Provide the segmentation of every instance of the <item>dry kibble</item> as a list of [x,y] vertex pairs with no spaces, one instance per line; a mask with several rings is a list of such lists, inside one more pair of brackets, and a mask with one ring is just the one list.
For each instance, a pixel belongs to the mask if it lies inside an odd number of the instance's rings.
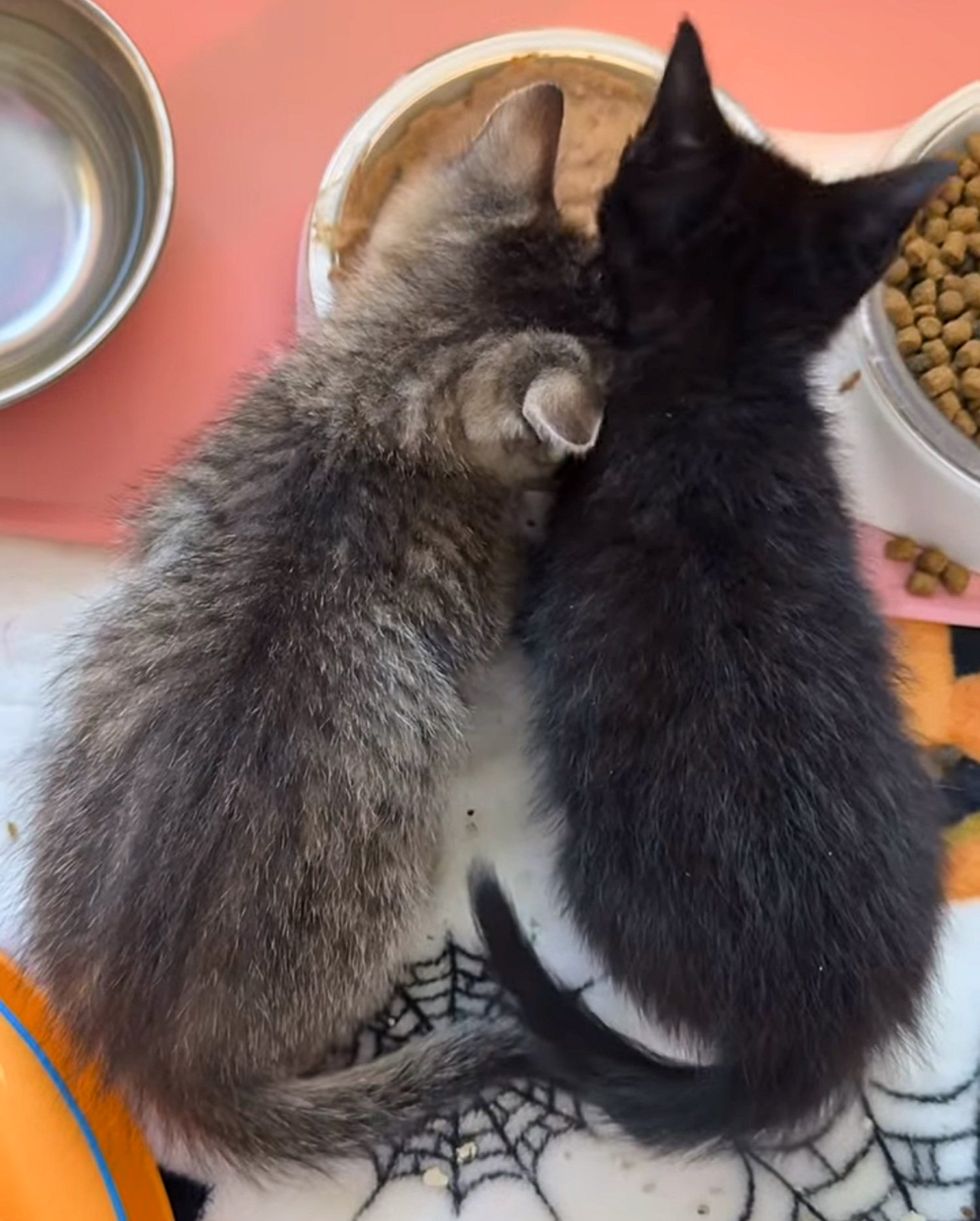
[[926,222],[923,229],[923,234],[926,239],[940,246],[947,236],[950,228],[949,221],[944,217],[930,217]]
[[955,205],[959,204],[962,197],[965,185],[962,178],[957,175],[955,175],[945,181],[938,194],[950,205]]
[[934,303],[924,303],[913,306],[913,314],[915,319],[919,319],[925,317],[936,317],[936,307]]
[[[974,367],[980,367],[980,339],[974,338],[967,341],[956,353],[955,362],[956,367],[962,370]],[[921,332],[921,322],[919,328]]]
[[967,188],[969,185],[969,180],[980,173],[980,164],[971,157],[967,156],[960,161],[958,167],[958,173],[967,183]]
[[953,273],[947,273],[942,277],[941,284],[942,291],[951,290],[963,292],[965,283],[965,278],[959,274]]
[[963,434],[969,437],[974,437],[978,431],[978,426],[973,416],[967,410],[961,410],[951,421]]
[[967,315],[962,315],[958,318],[948,321],[942,328],[942,339],[949,349],[957,349],[972,339],[973,331],[973,324],[971,318]]
[[968,308],[980,309],[980,272],[972,272],[962,277],[963,283],[962,291],[965,303]]
[[923,339],[930,340],[935,339],[941,335],[943,325],[938,318],[933,315],[931,316],[923,316],[918,318],[916,325]]
[[884,277],[887,284],[896,286],[902,284],[908,277],[910,273],[910,268],[907,261],[904,257],[898,256],[889,267]]
[[965,234],[976,231],[980,225],[980,208],[973,205],[964,205],[954,207],[949,214],[948,223],[950,231],[961,231]]
[[900,289],[890,286],[885,289],[884,300],[885,311],[892,324],[898,328],[910,326],[914,319],[911,303]]
[[944,216],[949,212],[949,205],[942,197],[938,196],[929,201],[924,210],[928,216]]
[[937,281],[941,280],[948,270],[948,266],[938,256],[929,259],[925,267],[925,275],[930,278]]
[[906,582],[906,588],[909,593],[917,596],[930,597],[938,590],[939,578],[929,573],[913,569]]
[[906,260],[912,268],[924,268],[930,259],[938,256],[938,249],[934,244],[917,235],[906,242],[903,249],[903,253]]
[[912,373],[917,376],[926,372],[932,367],[928,357],[921,352],[907,358],[906,362],[907,366]]
[[967,234],[967,247],[969,254],[975,258],[980,259],[980,232]]
[[967,250],[966,233],[961,231],[951,231],[943,243],[940,252],[941,259],[946,263],[953,266],[958,266],[964,262],[967,256]]
[[949,319],[957,317],[962,314],[965,308],[965,301],[962,293],[950,289],[941,293],[937,299],[937,314],[944,319]]
[[980,162],[980,133],[975,133],[968,136],[966,140],[966,144],[968,155],[975,161]]
[[[961,392],[965,398],[974,401],[980,399],[980,368],[972,367],[963,371],[960,380]],[[928,374],[939,370],[930,370],[924,377],[930,376]]]
[[[964,194],[964,198],[973,204],[980,204],[980,166],[974,173],[965,184]],[[971,168],[977,163],[971,163]]]
[[936,400],[936,405],[942,413],[948,420],[953,421],[955,418],[963,409],[961,401],[955,391],[950,390],[939,396]]
[[886,558],[900,562],[910,562],[915,559],[919,551],[919,544],[912,538],[905,536],[893,536],[886,540],[884,551]]
[[923,373],[920,379],[920,385],[929,397],[935,398],[949,390],[955,389],[956,377],[951,367],[947,364],[934,367]]
[[970,583],[970,572],[966,567],[951,560],[944,569],[941,579],[944,586],[949,593],[958,596],[964,594]]
[[937,338],[927,342],[922,345],[922,351],[929,359],[933,367],[937,366],[949,364],[951,358],[950,352],[943,339]]
[[908,298],[914,306],[919,305],[935,303],[938,297],[938,289],[936,283],[933,279],[926,279],[914,285],[909,292]]
[[916,569],[938,576],[943,572],[948,563],[948,558],[941,549],[934,547],[927,547],[922,550],[915,561]]
[[[915,326],[909,326],[898,331],[896,338],[898,350],[904,356],[911,355],[920,350],[923,344],[923,339],[919,329]],[[967,338],[972,335],[972,328],[970,328]]]

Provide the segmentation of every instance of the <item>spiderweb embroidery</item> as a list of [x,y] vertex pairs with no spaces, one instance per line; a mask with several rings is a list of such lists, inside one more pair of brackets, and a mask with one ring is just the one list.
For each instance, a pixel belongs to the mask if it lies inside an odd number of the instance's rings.
[[[457,1111],[436,1118],[408,1138],[379,1146],[372,1159],[377,1183],[357,1215],[363,1216],[388,1184],[399,1179],[429,1176],[448,1193],[458,1214],[470,1194],[483,1185],[502,1179],[523,1181],[553,1217],[559,1216],[537,1179],[538,1162],[554,1138],[588,1127],[579,1104],[548,1084],[516,1080]],[[449,938],[440,954],[411,965],[385,1011],[365,1027],[350,1054],[348,1063],[370,1059],[395,1051],[413,1039],[464,1018],[490,1018],[500,1011],[499,991],[487,973],[484,961]]]

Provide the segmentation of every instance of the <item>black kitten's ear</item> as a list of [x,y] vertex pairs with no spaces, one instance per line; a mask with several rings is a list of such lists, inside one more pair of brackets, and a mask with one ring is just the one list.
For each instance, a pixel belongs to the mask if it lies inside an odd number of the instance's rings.
[[539,203],[553,200],[554,179],[564,110],[564,97],[560,87],[549,83],[533,84],[510,94],[493,110],[460,163],[465,173],[471,174],[482,183],[492,183],[513,196]]
[[693,24],[685,19],[680,25],[649,117],[637,141],[638,145],[652,143],[666,149],[696,152],[709,147],[719,140],[730,137],[728,125],[716,102],[700,38]]
[[948,162],[924,161],[876,174],[831,184],[827,195],[841,242],[853,252],[869,287],[881,274],[894,252],[902,232],[912,220],[917,210],[922,207],[949,176],[951,167]]

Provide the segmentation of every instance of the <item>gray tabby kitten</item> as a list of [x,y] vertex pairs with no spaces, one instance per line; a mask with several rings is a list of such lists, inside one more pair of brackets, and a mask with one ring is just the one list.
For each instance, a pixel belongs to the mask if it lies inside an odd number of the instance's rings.
[[465,677],[493,654],[509,627],[519,570],[521,493],[563,458],[591,447],[599,424],[598,395],[587,348],[560,332],[589,333],[595,315],[589,249],[561,227],[552,197],[563,97],[553,86],[535,86],[504,101],[467,152],[396,191],[331,322],[272,369],[165,484],[141,520],[133,562],[70,675],[66,722],[44,763],[33,893],[31,964],[86,1055],[102,1057],[109,1077],[144,1112],[192,1146],[252,1167],[281,1160],[311,1163],[360,1154],[416,1125],[452,1098],[525,1068],[525,1037],[507,1021],[440,1032],[387,1058],[337,1073],[324,1072],[330,1047],[346,1042],[390,993],[409,931],[429,897],[438,855],[443,784],[463,745]]

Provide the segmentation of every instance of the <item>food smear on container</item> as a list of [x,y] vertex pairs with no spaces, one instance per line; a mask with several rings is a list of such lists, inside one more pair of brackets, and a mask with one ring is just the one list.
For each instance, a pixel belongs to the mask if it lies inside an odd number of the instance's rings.
[[386,196],[395,185],[419,165],[448,158],[466,147],[497,103],[514,90],[539,82],[553,82],[562,89],[566,103],[556,176],[556,202],[569,223],[593,231],[600,193],[614,176],[623,147],[644,122],[654,96],[654,83],[643,83],[589,59],[526,56],[513,59],[496,70],[475,80],[464,94],[447,103],[435,103],[411,119],[392,144],[361,162],[352,176],[339,225],[329,237],[339,262],[333,275],[341,274],[365,239]]

